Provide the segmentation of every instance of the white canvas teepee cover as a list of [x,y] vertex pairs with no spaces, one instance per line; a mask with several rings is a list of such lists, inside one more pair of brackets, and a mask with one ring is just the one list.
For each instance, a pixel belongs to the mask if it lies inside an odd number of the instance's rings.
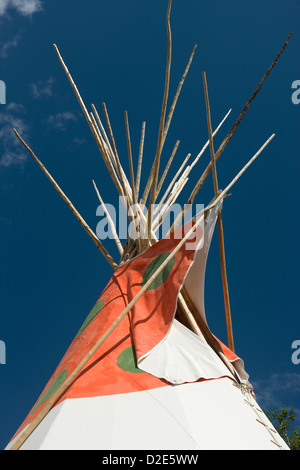
[[[216,219],[218,208],[213,208],[206,220],[205,230],[199,226],[193,248],[188,250],[185,244],[128,315],[123,320],[94,355],[79,376],[22,445],[21,450],[92,449],[119,450],[152,450],[257,449],[287,449],[286,444],[274,429],[255,401],[242,360],[234,354],[220,342],[227,359],[234,365],[238,374],[239,384],[226,366],[205,341],[177,321],[174,317],[180,288],[184,285],[200,314],[205,320],[204,303],[204,277],[207,256]],[[9,449],[33,420],[95,342],[124,308],[147,278],[178,242],[175,235],[170,239],[162,240],[128,263],[118,268],[92,310],[33,408],[7,447]]]

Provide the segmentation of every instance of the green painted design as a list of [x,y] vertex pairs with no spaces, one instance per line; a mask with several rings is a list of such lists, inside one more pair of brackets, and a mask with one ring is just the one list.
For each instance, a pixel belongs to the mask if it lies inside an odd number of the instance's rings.
[[40,399],[35,407],[32,412],[33,413],[43,404],[58,390],[68,376],[68,371],[64,369],[59,375],[53,382],[45,392]]
[[134,347],[129,347],[122,351],[117,360],[117,363],[120,368],[128,372],[135,373],[141,373],[145,372],[143,371],[137,367],[137,362],[136,358],[135,349]]
[[76,336],[77,337],[82,333],[91,322],[98,314],[100,312],[104,305],[104,301],[103,300],[99,300],[92,309],[81,327]]
[[[149,264],[144,274],[143,279],[141,285],[143,287],[155,272],[167,258],[171,253],[164,253],[160,255]],[[167,264],[156,278],[150,285],[147,290],[155,289],[164,283],[167,279],[173,268],[175,261],[175,257],[173,257]]]

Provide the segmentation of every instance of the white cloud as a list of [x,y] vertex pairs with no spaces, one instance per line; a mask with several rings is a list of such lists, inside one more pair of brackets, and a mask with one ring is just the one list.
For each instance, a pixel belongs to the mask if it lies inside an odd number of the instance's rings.
[[87,141],[86,139],[82,138],[74,137],[72,140],[72,142],[76,145],[80,146],[84,145]]
[[7,104],[5,108],[6,110],[7,111],[19,113],[25,113],[25,109],[23,105],[18,103],[10,102],[12,103]]
[[4,15],[5,14],[8,7],[9,1],[10,0],[0,0],[0,16]]
[[12,221],[6,217],[2,216],[0,216],[0,223],[7,225],[11,225],[12,223]]
[[[13,37],[13,39],[7,41],[1,45],[0,50],[0,57],[2,58],[6,58],[8,54],[8,50],[12,48],[14,48],[18,46],[22,38],[22,36],[20,33]],[[1,13],[1,9],[0,11]]]
[[73,113],[69,111],[64,112],[56,114],[57,115],[51,115],[48,117],[46,121],[52,128],[57,129],[63,131],[66,129],[66,125],[69,121],[73,121],[73,122],[77,121],[77,116]]
[[259,405],[263,408],[268,411],[275,409],[280,411],[283,404],[289,408],[294,408],[296,417],[295,421],[300,425],[300,408],[296,406],[299,404],[300,382],[300,373],[284,373],[282,374],[274,373],[270,376],[258,381],[251,382]]
[[20,165],[22,166],[28,157],[28,155],[15,135],[12,128],[16,128],[20,135],[26,140],[28,136],[28,127],[23,118],[19,116],[20,112],[23,115],[25,111],[22,105],[15,103],[10,103],[6,108],[6,112],[1,114],[0,115],[0,141],[1,145],[0,150],[0,166],[4,167],[8,167],[12,165]]
[[44,98],[48,98],[52,96],[53,94],[53,88],[54,80],[51,76],[48,80],[44,81],[39,81],[30,85],[31,93],[33,97],[33,98],[37,99]]
[[20,14],[24,16],[31,16],[35,13],[41,11],[42,11],[43,5],[41,0],[0,0],[0,16],[7,14],[10,9],[14,9]]
[[0,162],[0,166],[4,167],[8,167],[14,165],[18,165],[23,166],[24,163],[27,159],[27,155],[23,152],[15,152],[11,150],[6,152],[1,156]]

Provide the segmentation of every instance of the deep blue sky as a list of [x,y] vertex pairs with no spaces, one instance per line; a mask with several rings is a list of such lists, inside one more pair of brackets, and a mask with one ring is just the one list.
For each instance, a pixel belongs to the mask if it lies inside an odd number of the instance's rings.
[[[128,110],[135,163],[142,120],[147,121],[142,187],[145,183],[154,158],[164,80],[167,41],[165,23],[167,0],[138,1],[134,0],[90,0],[13,2],[0,0],[0,77],[7,85],[7,104],[0,106],[0,230],[1,294],[0,339],[6,343],[7,363],[0,366],[0,449],[5,446],[29,411],[112,274],[110,267],[40,170],[12,135],[11,129],[15,126],[54,176],[94,231],[99,220],[96,216],[97,200],[92,184],[95,180],[106,202],[118,204],[117,194],[52,45],[57,44],[87,105],[94,103],[101,112],[101,102],[106,101],[123,166],[128,170],[124,110]],[[279,408],[282,403],[296,410],[298,426],[300,422],[300,366],[292,363],[292,342],[300,339],[299,322],[299,122],[300,106],[291,103],[292,81],[300,79],[299,60],[299,0],[254,0],[250,2],[210,0],[174,0],[171,17],[173,41],[172,71],[170,97],[174,94],[194,44],[198,44],[196,54],[177,106],[163,156],[166,162],[177,138],[181,141],[172,172],[190,151],[194,157],[207,140],[206,116],[201,73],[206,70],[210,97],[213,127],[217,125],[229,109],[234,110],[215,140],[216,149],[292,30],[293,35],[289,45],[218,162],[219,185],[223,188],[274,131],[277,136],[234,188],[231,197],[224,202],[223,217],[227,263],[236,352],[243,358],[261,406],[267,409]],[[210,328],[222,341],[227,342],[217,239],[215,235],[208,262],[206,285],[206,311]],[[210,158],[208,150],[195,168],[180,202],[184,203]],[[211,176],[195,202],[207,204],[214,195]],[[116,255],[114,245],[106,242],[106,246]]]

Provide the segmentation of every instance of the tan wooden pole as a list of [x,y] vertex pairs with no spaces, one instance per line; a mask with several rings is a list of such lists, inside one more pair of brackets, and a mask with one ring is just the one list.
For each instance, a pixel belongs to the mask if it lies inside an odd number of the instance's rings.
[[172,0],[169,0],[168,6],[167,19],[167,26],[168,46],[167,61],[165,82],[163,100],[161,114],[160,119],[158,139],[156,153],[155,158],[153,164],[153,177],[151,183],[151,188],[149,204],[148,211],[148,241],[151,240],[152,219],[153,215],[153,205],[155,204],[157,187],[161,155],[163,147],[163,136],[165,124],[165,120],[168,97],[170,82],[171,61],[172,43],[171,31],[170,22],[170,13],[172,2]]
[[[226,266],[225,251],[224,234],[222,216],[220,211],[217,219],[220,251],[221,271],[223,289],[225,312],[227,329],[228,343],[229,348],[234,352],[234,345],[231,310],[230,303],[228,282]],[[213,135],[211,123],[211,116],[208,92],[207,82],[206,78],[206,74],[207,73],[203,72],[203,80],[205,99],[206,106],[207,122],[209,137],[212,168],[213,178],[215,197],[217,197],[219,193],[218,180],[217,175],[216,164],[213,140]]]
[[[219,147],[215,155],[215,160],[217,161],[221,155],[234,134],[237,128],[241,122],[249,108],[251,104],[259,92],[267,78],[277,63],[280,57],[284,51],[287,46],[290,39],[292,33],[290,33],[287,38],[281,49],[275,58],[271,65],[267,70],[253,93],[246,103],[240,114],[225,138]],[[188,203],[192,204],[197,194],[202,187],[212,168],[212,164],[210,161],[209,163],[196,184],[188,200]]]
[[[202,156],[206,149],[209,145],[209,138],[207,141],[193,161],[189,166],[187,176],[189,175],[193,168],[197,163]],[[169,232],[173,232],[179,225],[183,218],[185,213],[185,206],[184,206],[181,211],[176,218]],[[213,133],[213,138],[217,133],[221,127],[228,117],[232,110],[230,109],[218,126]],[[161,199],[160,204],[162,204],[163,200],[162,201]]]
[[128,313],[152,283],[190,237],[203,220],[204,214],[217,205],[220,201],[247,169],[255,160],[269,143],[275,136],[274,133],[264,144],[242,169],[231,182],[207,208],[199,214],[198,220],[196,220],[194,225],[188,232],[145,284],[138,293],[121,313],[104,334],[61,386],[54,394],[46,404],[41,411],[32,422],[25,430],[13,445],[10,450],[18,450],[55,404],[61,397],[69,386],[74,382],[84,367],[111,333]]
[[158,186],[157,184],[156,200],[160,192],[162,186],[164,182],[170,167],[177,151],[178,147],[180,143],[180,140],[177,140],[174,147],[171,155],[168,161],[160,180]]
[[119,195],[122,195],[122,187],[120,182],[116,176],[112,165],[109,159],[105,158],[105,151],[103,154],[103,148],[101,140],[98,134],[90,114],[89,114],[83,100],[75,83],[57,47],[54,43],[54,48],[56,52],[60,62],[63,68],[72,87],[76,97],[80,105],[84,115],[90,128],[95,139],[97,145],[102,155],[107,166],[109,172],[118,191]]
[[[162,146],[163,146],[167,136],[170,125],[172,120],[176,105],[186,78],[194,56],[197,46],[195,45],[192,52],[185,70],[183,75],[179,84],[168,114],[162,137],[163,138],[162,142]],[[148,197],[152,182],[153,178],[154,167],[153,166],[146,186],[144,192],[142,199],[142,203],[145,204]]]
[[137,169],[136,178],[136,196],[138,202],[139,200],[140,183],[141,177],[142,163],[143,157],[143,153],[145,136],[145,132],[146,122],[144,121],[142,125],[141,136],[140,141],[139,152]]
[[22,138],[14,128],[15,134],[20,141],[28,151],[39,166],[50,181],[59,194],[66,203],[81,225],[85,230],[96,245],[98,249],[108,261],[113,269],[115,270],[118,266],[112,257],[108,252],[96,235],[91,229],[83,218],[76,209],[69,199],[65,194],[51,175],[45,167],[37,157],[28,145]]
[[[127,140],[128,156],[129,160],[130,178],[131,182],[132,198],[133,205],[137,208],[137,202],[136,187],[134,173],[133,164],[132,151],[130,133],[128,115],[127,111],[124,112],[125,122],[126,134]],[[139,236],[136,240],[136,244],[139,254],[142,250],[142,246],[141,239]],[[135,218],[133,219],[136,226],[136,231],[140,230],[140,226]]]

